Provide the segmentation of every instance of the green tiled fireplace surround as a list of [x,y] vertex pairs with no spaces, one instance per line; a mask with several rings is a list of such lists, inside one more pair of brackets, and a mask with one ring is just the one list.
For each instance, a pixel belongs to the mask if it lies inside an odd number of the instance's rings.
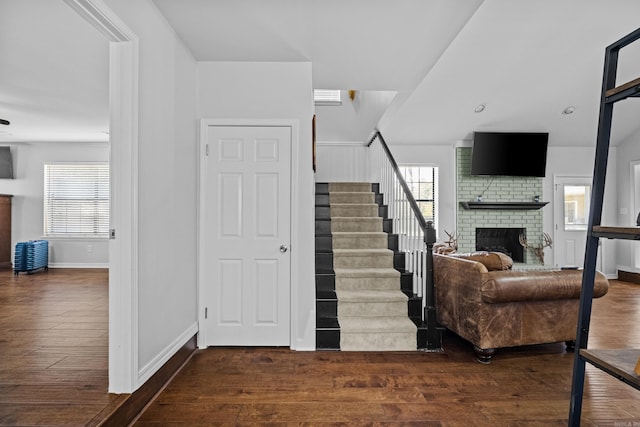
[[[542,244],[543,222],[542,209],[526,210],[488,209],[478,209],[466,210],[461,206],[461,202],[470,201],[476,201],[477,196],[482,195],[484,202],[532,202],[535,196],[542,196],[542,178],[495,176],[470,176],[471,154],[471,147],[457,147],[456,152],[457,186],[457,218],[458,252],[470,252],[475,250],[475,231],[476,227],[495,228],[525,228],[529,243],[536,246]],[[531,251],[525,251],[525,262],[529,264],[537,264],[537,259]]]

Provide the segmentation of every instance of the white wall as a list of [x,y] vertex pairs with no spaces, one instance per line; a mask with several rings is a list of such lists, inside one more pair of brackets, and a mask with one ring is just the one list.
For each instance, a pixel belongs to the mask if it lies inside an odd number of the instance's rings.
[[[456,226],[455,213],[455,151],[453,146],[447,145],[411,145],[391,144],[387,141],[390,151],[399,165],[420,165],[435,166],[439,168],[438,180],[439,184],[439,202],[436,208],[436,226],[437,238],[440,242],[445,241],[447,237],[444,231],[453,232]],[[369,156],[369,149],[362,143],[358,144],[352,143],[322,143],[317,145],[317,171],[316,182],[345,181],[370,181],[372,175],[375,171],[370,171]]]
[[107,0],[107,4],[139,38],[139,94],[137,188],[138,201],[137,330],[132,333],[137,339],[138,378],[141,383],[157,370],[181,346],[197,332],[197,301],[196,264],[197,179],[196,62],[151,1]]
[[369,148],[362,142],[328,142],[318,141],[316,144],[316,167],[315,182],[341,181],[348,182],[367,182],[370,180],[369,157]]
[[13,160],[15,180],[0,180],[0,193],[13,195],[12,202],[12,261],[16,242],[43,239],[49,240],[49,267],[96,267],[105,268],[109,266],[108,239],[84,238],[53,238],[43,236],[44,184],[44,164],[48,162],[109,162],[109,147],[107,143],[65,143],[49,142],[47,143],[22,143],[13,145],[11,149]]
[[[640,132],[638,132],[616,147],[616,151],[617,169],[615,174],[610,174],[607,178],[607,182],[613,179],[616,183],[617,203],[615,215],[612,219],[614,223],[606,225],[629,226],[635,226],[638,213],[634,201],[634,186],[631,176],[631,163],[640,161]],[[634,260],[640,250],[640,242],[625,240],[616,240],[616,260],[618,269],[625,271],[640,273],[640,269],[635,266]],[[611,155],[608,160],[611,161]],[[636,187],[635,191],[639,191]]]
[[[543,180],[543,190],[542,199],[551,203],[543,208],[543,215],[544,231],[553,237],[554,218],[553,214],[556,207],[553,203],[554,198],[553,177],[559,175],[572,176],[585,176],[592,177],[594,168],[595,147],[549,147],[547,159],[547,171],[546,176]],[[609,157],[602,215],[602,223],[612,225],[612,221],[616,222],[616,209],[617,201],[615,172],[617,168],[616,148],[612,148]],[[601,238],[602,270],[608,277],[616,276],[616,246],[614,242]],[[554,259],[554,248],[547,249],[549,259]]]
[[[445,230],[451,232],[456,229],[455,164],[455,150],[453,145],[436,145],[394,144],[387,141],[390,149],[398,164],[425,164],[439,167],[439,201],[437,209],[437,241],[446,240]],[[551,202],[543,210],[543,227],[546,232],[553,236],[553,175],[592,176],[595,147],[549,147],[546,176],[543,180],[543,189],[542,200]],[[631,159],[640,159],[640,147],[635,144],[628,144],[633,148],[625,148],[622,155],[620,149],[612,148],[608,166],[609,176],[606,183],[605,200],[603,207],[603,223],[620,220],[627,225],[631,225],[631,218],[617,218],[617,198],[628,201],[630,192],[628,184],[616,193],[616,183],[624,186],[624,181],[628,182],[630,173],[628,164]],[[319,159],[324,165],[318,165],[319,177],[325,182],[349,177],[353,170],[363,169],[368,166],[360,164],[359,153],[348,153],[349,147],[335,145],[323,145]],[[614,242],[602,240],[603,268],[605,274],[612,276],[616,274],[616,265],[622,260],[626,263],[632,262],[618,256],[621,252]],[[551,248],[547,255],[552,260],[554,255]],[[624,159],[624,163],[617,167],[618,159]],[[633,211],[633,206],[629,206],[626,210]],[[617,242],[622,245],[630,242]],[[616,176],[615,170],[619,179],[611,178]],[[625,194],[624,198],[619,194]]]
[[315,308],[314,247],[312,243],[314,238],[314,195],[312,161],[312,125],[313,109],[312,72],[310,63],[224,62],[203,62],[198,64],[198,118],[217,119],[223,118],[236,119],[292,119],[298,122],[298,147],[293,147],[293,173],[298,177],[292,184],[293,205],[291,250],[292,254],[292,310],[291,348],[298,350],[315,350]]

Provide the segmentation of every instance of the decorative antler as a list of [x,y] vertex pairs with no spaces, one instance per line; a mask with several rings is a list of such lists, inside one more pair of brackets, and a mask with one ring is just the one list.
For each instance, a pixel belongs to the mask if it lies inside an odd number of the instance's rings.
[[449,237],[448,238],[445,242],[449,248],[456,250],[458,249],[457,243],[458,239],[458,235],[456,232],[450,233],[445,230],[444,229],[445,234]]
[[519,241],[522,246],[533,251],[536,256],[540,262],[540,263],[544,265],[544,248],[548,247],[552,248],[552,239],[547,233],[543,233],[543,244],[538,246],[532,246],[528,244],[526,237],[520,233],[519,237]]

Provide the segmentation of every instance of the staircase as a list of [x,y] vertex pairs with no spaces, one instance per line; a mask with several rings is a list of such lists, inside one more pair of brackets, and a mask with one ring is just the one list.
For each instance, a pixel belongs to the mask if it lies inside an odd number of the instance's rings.
[[412,294],[412,275],[404,270],[404,254],[398,251],[398,236],[392,233],[392,221],[387,218],[387,210],[377,184],[351,183],[316,183],[316,196],[316,346],[318,350],[364,351],[412,351],[418,348],[417,327],[420,323],[421,301]]

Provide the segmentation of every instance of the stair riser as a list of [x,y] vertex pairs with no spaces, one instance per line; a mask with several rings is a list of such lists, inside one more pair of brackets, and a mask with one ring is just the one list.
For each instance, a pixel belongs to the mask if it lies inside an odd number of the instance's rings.
[[324,317],[336,317],[338,314],[337,303],[337,299],[335,300],[320,300],[316,301],[317,316]]
[[344,256],[334,253],[333,262],[334,269],[339,268],[343,268],[347,269],[354,268],[393,268],[393,255],[381,255],[359,256]]
[[345,217],[367,217],[371,218],[375,217],[379,217],[379,208],[376,204],[366,205],[356,204],[352,205],[346,204],[337,206],[333,204],[330,208],[330,218]]
[[379,232],[383,231],[383,221],[379,218],[348,219],[350,220],[337,218],[331,221],[330,226],[330,230],[333,232]]
[[318,206],[329,206],[330,204],[330,197],[328,193],[322,194],[315,193],[315,205]]
[[[326,183],[315,183],[315,193],[318,194],[324,193],[328,194],[329,192],[329,183],[324,182]],[[366,191],[371,191],[377,195],[383,196],[380,193],[380,184],[378,183],[372,183],[367,185],[369,185],[369,190]]]
[[345,316],[374,317],[389,316],[407,317],[407,301],[389,302],[345,302],[338,300],[337,310],[338,318]]
[[315,234],[318,235],[330,235],[332,230],[332,223],[330,219],[316,219],[315,224]]
[[335,289],[338,290],[399,290],[399,283],[398,278],[337,278],[335,282]]
[[365,203],[376,203],[376,198],[374,193],[331,193],[329,196],[329,204],[347,204],[354,203],[358,204]]
[[334,270],[333,261],[333,253],[316,253],[315,256],[316,272],[323,272],[329,270]]
[[333,242],[332,236],[328,235],[319,235],[315,237],[315,251],[318,252],[332,252]]
[[384,349],[387,351],[416,351],[416,332],[410,333],[384,333],[362,334],[346,334],[343,330],[341,341],[341,350],[346,351],[370,351],[373,349]]
[[335,236],[334,234],[332,241],[332,247],[336,249],[388,249],[388,239],[386,235],[374,236]]
[[331,274],[316,274],[316,291],[331,291],[335,290],[336,283],[335,280],[335,275]]
[[[315,205],[315,220],[324,219],[328,220],[332,218],[331,207],[327,205]],[[388,207],[384,206],[381,207],[377,207],[376,213],[372,215],[367,215],[367,217],[378,217],[386,219]],[[333,217],[355,217],[364,216],[359,213],[355,212],[344,212],[346,213],[334,214],[333,213]]]
[[341,183],[329,183],[328,188],[329,193],[338,192],[372,192],[372,184],[370,183],[346,182]]
[[340,350],[340,331],[338,327],[333,329],[316,329],[316,349],[321,350]]

